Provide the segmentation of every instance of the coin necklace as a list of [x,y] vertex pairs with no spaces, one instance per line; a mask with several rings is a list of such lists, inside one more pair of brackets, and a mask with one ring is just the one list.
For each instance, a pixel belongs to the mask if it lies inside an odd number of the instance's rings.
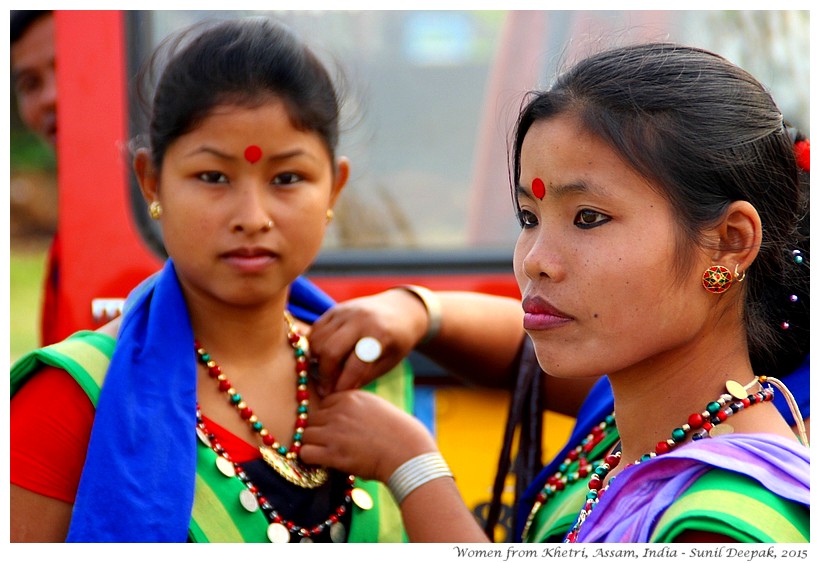
[[207,368],[209,376],[217,381],[218,388],[227,395],[230,404],[235,407],[239,415],[261,439],[262,443],[259,450],[267,464],[286,480],[301,487],[311,489],[322,485],[329,479],[328,471],[323,467],[304,464],[298,456],[302,445],[301,438],[308,421],[309,403],[308,376],[308,341],[295,327],[291,316],[285,311],[285,320],[288,325],[287,339],[293,349],[296,362],[296,393],[297,409],[291,445],[287,447],[278,442],[254,413],[215,362],[198,341],[194,343],[198,361]]
[[357,506],[365,510],[372,508],[372,500],[362,489],[354,488],[355,477],[351,474],[347,478],[347,482],[342,502],[322,521],[312,526],[302,526],[288,519],[275,509],[254,483],[250,479],[242,466],[234,461],[215,436],[207,427],[203,420],[199,406],[197,404],[197,434],[200,440],[217,454],[216,466],[220,473],[229,478],[237,477],[246,487],[239,495],[239,501],[242,507],[250,513],[261,509],[269,522],[266,532],[267,539],[274,543],[289,543],[292,538],[299,538],[301,543],[310,543],[328,528],[331,541],[338,544],[347,540],[347,533],[344,525],[340,520],[350,510],[351,502],[356,502]]

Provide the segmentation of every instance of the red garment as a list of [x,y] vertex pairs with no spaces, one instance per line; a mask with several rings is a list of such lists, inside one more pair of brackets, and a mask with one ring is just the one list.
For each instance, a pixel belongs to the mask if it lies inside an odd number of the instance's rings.
[[10,404],[10,482],[37,493],[73,504],[86,455],[86,451],[94,416],[94,407],[85,393],[70,375],[61,369],[49,367],[41,370],[16,393]]
[[[68,373],[58,368],[45,367],[36,374],[14,395],[10,408],[10,482],[33,492],[73,504],[84,464],[95,410],[87,395]],[[241,463],[261,456],[257,448],[203,416],[206,425],[236,462]]]

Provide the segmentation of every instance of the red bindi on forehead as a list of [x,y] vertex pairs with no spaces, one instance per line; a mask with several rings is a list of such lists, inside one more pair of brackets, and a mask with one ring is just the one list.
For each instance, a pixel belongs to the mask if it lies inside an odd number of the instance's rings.
[[533,195],[541,201],[545,195],[545,185],[543,181],[539,178],[535,178],[532,182],[532,187],[531,185]]
[[256,162],[260,159],[262,155],[262,151],[260,147],[255,145],[250,145],[245,149],[244,154],[245,159],[252,164]]

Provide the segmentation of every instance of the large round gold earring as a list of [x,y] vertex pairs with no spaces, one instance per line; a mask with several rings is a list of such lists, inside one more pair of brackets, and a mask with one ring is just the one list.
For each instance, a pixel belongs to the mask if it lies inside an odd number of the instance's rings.
[[731,272],[724,266],[717,265],[707,268],[702,277],[702,282],[703,286],[709,293],[720,294],[728,290],[731,286],[733,282],[733,277]]
[[162,209],[161,204],[157,201],[153,201],[149,206],[149,213],[152,219],[157,220],[161,217],[162,213]]

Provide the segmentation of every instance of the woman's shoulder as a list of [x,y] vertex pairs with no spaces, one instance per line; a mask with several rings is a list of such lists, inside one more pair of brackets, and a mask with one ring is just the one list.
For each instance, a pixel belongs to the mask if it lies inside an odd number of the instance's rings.
[[652,542],[670,542],[687,533],[698,532],[717,533],[741,542],[794,543],[806,542],[809,538],[809,507],[784,497],[766,487],[752,477],[733,471],[715,468],[706,472],[696,479],[691,486],[676,499],[662,515],[652,535]]
[[64,340],[32,351],[20,358],[10,368],[10,388],[12,397],[31,380],[46,368],[54,368],[74,379],[95,404],[115,346],[116,324],[96,331],[84,330],[73,334]]

